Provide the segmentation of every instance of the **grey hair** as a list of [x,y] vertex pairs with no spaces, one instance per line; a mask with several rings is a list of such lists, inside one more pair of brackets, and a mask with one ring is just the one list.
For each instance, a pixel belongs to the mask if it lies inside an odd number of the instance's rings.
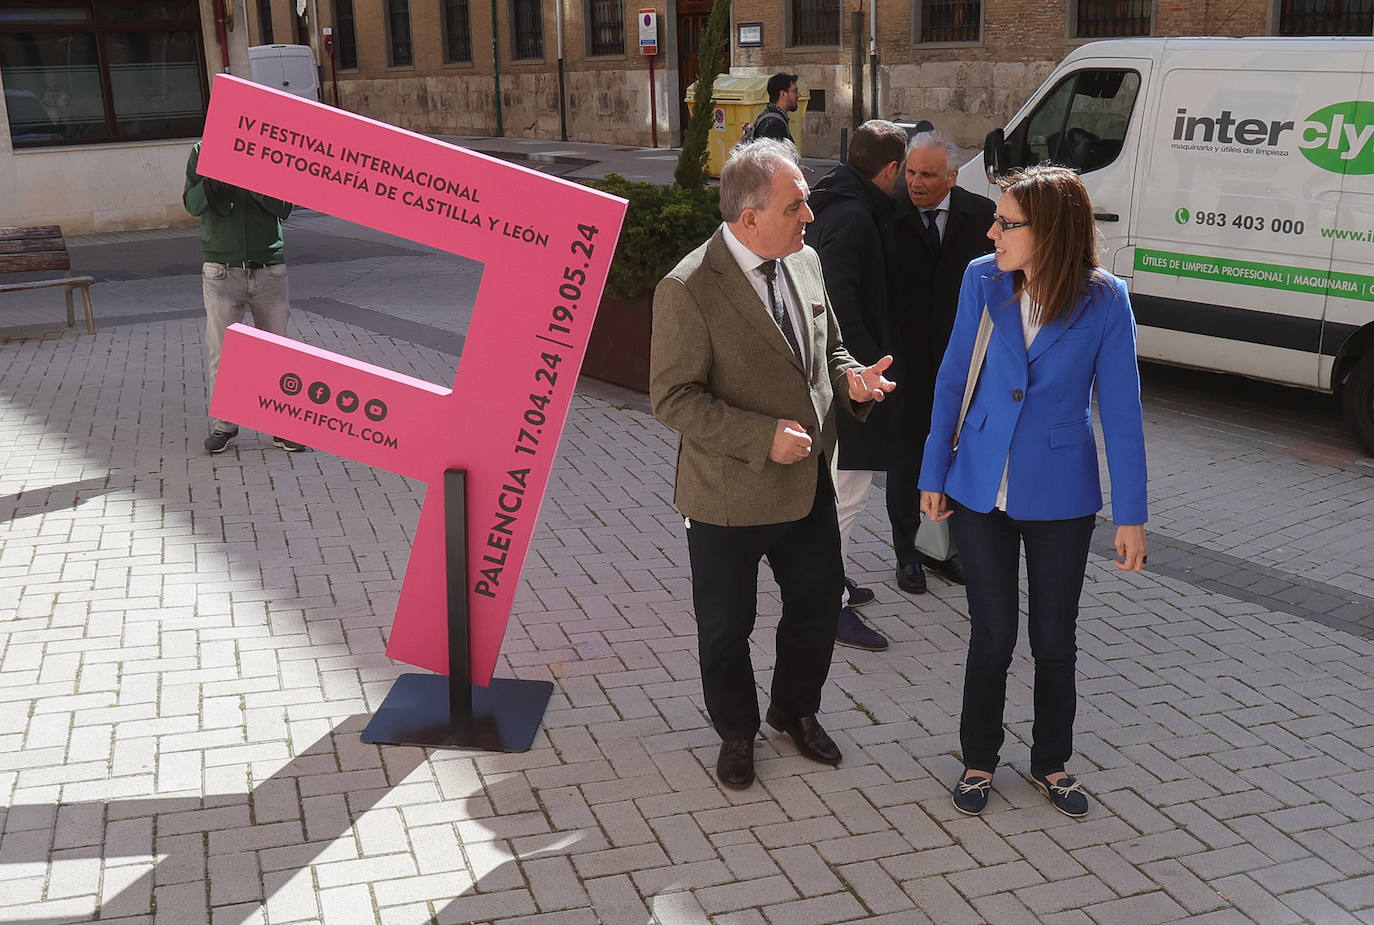
[[721,170],[719,207],[723,220],[728,223],[738,222],[745,208],[763,209],[767,204],[773,179],[780,165],[786,163],[800,168],[800,154],[791,142],[771,139],[759,139],[736,145]]
[[907,155],[918,148],[934,147],[943,148],[946,156],[946,173],[958,169],[961,155],[960,149],[947,134],[937,131],[919,132],[912,137],[907,147]]

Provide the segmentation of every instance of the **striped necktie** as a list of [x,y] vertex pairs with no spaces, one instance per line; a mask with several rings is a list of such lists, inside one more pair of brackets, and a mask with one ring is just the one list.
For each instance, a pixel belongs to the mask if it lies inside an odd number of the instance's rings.
[[804,358],[797,339],[791,319],[786,309],[776,282],[777,272],[777,260],[766,260],[757,267],[766,277],[769,300],[769,308],[774,319],[797,358],[804,363]]

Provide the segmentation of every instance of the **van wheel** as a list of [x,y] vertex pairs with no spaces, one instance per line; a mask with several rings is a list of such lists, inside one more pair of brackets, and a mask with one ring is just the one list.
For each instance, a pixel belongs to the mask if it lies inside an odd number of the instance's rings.
[[1374,352],[1369,352],[1354,367],[1343,388],[1343,403],[1345,416],[1358,441],[1367,452],[1374,456]]

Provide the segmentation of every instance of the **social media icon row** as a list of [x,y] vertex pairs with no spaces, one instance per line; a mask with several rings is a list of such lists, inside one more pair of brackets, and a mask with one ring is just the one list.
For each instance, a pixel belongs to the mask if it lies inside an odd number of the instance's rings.
[[[289,372],[282,375],[279,381],[279,386],[284,394],[291,396],[299,395],[303,391],[311,402],[317,405],[327,405],[332,398],[337,408],[344,413],[351,413],[359,409],[360,399],[356,392],[347,389],[339,390],[336,395],[329,385],[321,380],[314,381],[307,387],[300,376],[295,373]],[[361,404],[363,414],[374,422],[380,422],[387,416],[388,410],[386,405],[380,398],[372,398]]]

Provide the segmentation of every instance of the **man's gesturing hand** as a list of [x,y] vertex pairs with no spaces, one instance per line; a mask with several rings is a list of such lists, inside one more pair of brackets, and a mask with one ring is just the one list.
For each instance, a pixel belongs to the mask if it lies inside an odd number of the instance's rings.
[[802,424],[795,420],[778,420],[769,454],[770,459],[780,464],[788,465],[806,458],[811,454],[813,442]]
[[896,383],[886,379],[883,375],[893,362],[893,357],[888,354],[872,365],[861,369],[849,369],[848,374],[849,397],[854,402],[881,401],[896,388]]

